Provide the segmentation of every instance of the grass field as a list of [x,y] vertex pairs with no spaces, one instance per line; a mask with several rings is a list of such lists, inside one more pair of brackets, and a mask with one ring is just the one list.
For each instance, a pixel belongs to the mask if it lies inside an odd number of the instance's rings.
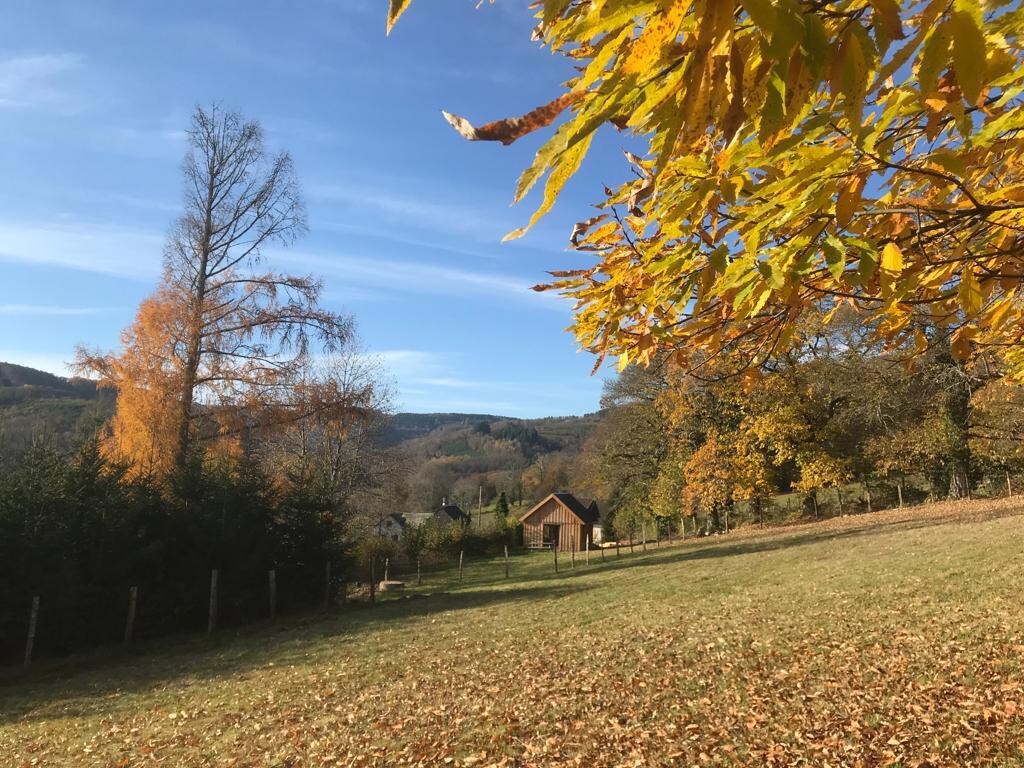
[[716,765],[911,766],[1016,765],[1024,763],[1024,516],[1012,500],[864,515],[768,532],[745,529],[727,536],[599,560],[553,575],[549,554],[514,557],[508,582],[498,561],[472,564],[461,586],[444,575],[406,599],[217,638],[164,644],[140,656],[63,668],[0,690],[0,765],[134,766],[563,765]]

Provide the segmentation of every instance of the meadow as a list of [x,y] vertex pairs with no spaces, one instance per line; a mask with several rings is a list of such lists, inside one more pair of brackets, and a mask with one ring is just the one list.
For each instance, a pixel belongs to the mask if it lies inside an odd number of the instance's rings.
[[1021,568],[1024,523],[1019,500],[934,505],[762,531],[750,526],[733,534],[597,556],[553,572],[550,553],[513,556],[507,581],[500,559],[468,563],[461,583],[455,570],[425,575],[423,586],[370,607],[351,604],[330,615],[310,615],[221,635],[165,641],[122,656],[80,659],[41,669],[0,689],[0,764],[15,766],[385,766],[709,765],[926,766],[1015,765],[1024,759],[1024,573]]

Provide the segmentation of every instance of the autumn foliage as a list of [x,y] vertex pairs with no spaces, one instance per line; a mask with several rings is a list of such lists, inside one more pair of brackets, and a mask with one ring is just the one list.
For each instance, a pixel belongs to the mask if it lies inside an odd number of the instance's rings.
[[[627,153],[626,181],[608,192],[598,215],[576,225],[571,244],[596,259],[589,268],[558,272],[549,288],[575,300],[575,332],[583,348],[627,363],[648,363],[656,352],[668,352],[691,370],[727,351],[757,364],[800,344],[801,319],[809,313],[825,315],[846,304],[863,313],[881,340],[919,357],[938,342],[963,360],[985,349],[997,352],[1014,376],[1024,375],[1024,347],[1020,342],[1024,209],[1024,16],[1013,2],[856,0],[823,3],[795,0],[539,1],[535,37],[574,62],[578,71],[545,115],[564,106],[571,110],[518,181],[518,201],[548,172],[538,216],[548,210],[581,162],[596,131],[609,123],[648,142],[645,157]],[[456,124],[463,136],[509,141],[522,134],[519,121],[491,122],[486,137],[462,119]],[[392,0],[389,27],[410,3]],[[921,333],[920,318],[938,332]]]

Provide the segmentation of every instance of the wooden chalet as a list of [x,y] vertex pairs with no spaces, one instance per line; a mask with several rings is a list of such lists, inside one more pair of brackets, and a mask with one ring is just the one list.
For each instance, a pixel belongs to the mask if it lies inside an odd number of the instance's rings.
[[519,518],[523,526],[523,537],[525,546],[533,548],[557,548],[561,551],[583,551],[588,545],[592,548],[600,538],[596,533],[595,526],[599,530],[599,511],[595,501],[586,506],[570,493],[557,492],[551,494]]

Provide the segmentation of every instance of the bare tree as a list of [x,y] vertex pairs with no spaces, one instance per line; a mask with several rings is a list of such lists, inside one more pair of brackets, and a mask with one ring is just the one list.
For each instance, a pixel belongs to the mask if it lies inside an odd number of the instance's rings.
[[[279,414],[279,405],[292,399],[290,388],[309,356],[311,343],[328,352],[345,344],[352,334],[351,318],[324,310],[318,304],[322,284],[313,277],[282,274],[264,267],[264,249],[271,244],[289,245],[306,230],[304,206],[289,154],[268,155],[259,124],[216,106],[195,109],[189,134],[191,148],[183,164],[185,183],[184,212],[171,231],[164,255],[163,286],[140,308],[140,316],[124,335],[124,350],[118,357],[79,351],[78,369],[98,373],[107,384],[119,388],[119,401],[127,404],[133,398],[120,396],[127,387],[136,387],[149,410],[159,409],[165,427],[149,453],[168,457],[172,466],[184,467],[197,439],[249,428],[263,413]],[[128,414],[118,415],[125,424],[132,422]],[[144,366],[130,362],[146,359]]]

